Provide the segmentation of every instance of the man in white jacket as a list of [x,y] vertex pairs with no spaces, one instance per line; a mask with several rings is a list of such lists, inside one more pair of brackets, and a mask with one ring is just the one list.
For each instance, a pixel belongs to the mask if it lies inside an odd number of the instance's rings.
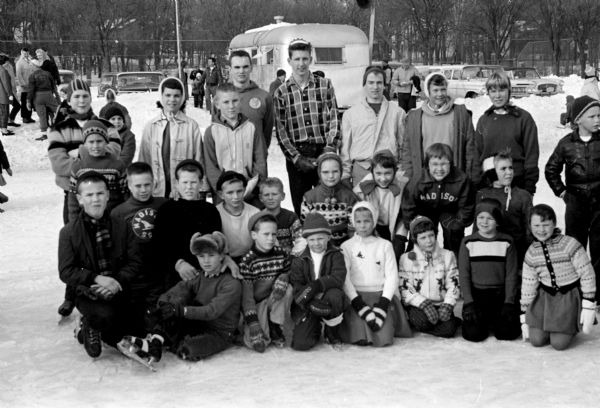
[[351,188],[357,185],[370,170],[371,166],[371,159],[376,151],[390,150],[398,162],[404,134],[404,122],[406,113],[396,105],[387,101],[383,95],[385,79],[385,72],[380,67],[369,67],[363,76],[364,96],[344,114],[342,121],[342,139],[340,153],[343,165],[342,181]]
[[36,123],[31,117],[33,115],[31,110],[27,108],[28,86],[30,76],[36,69],[32,63],[30,58],[29,49],[25,47],[21,49],[21,55],[16,64],[16,80],[17,90],[20,95],[21,115],[23,123]]

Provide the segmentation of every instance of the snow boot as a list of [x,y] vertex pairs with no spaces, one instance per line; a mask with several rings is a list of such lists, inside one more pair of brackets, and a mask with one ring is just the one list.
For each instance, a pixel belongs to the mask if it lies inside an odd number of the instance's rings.
[[65,299],[58,309],[58,313],[62,316],[68,316],[72,313],[75,306],[74,302],[70,300],[66,299]]
[[83,332],[82,327],[82,322],[80,318],[78,318],[76,322],[76,325],[74,329],[74,336],[80,344],[84,344]]
[[284,335],[282,329],[281,325],[275,323],[269,320],[269,330],[272,344],[278,348],[282,348],[285,347],[286,340]]
[[334,350],[341,351],[343,350],[343,343],[340,336],[339,331],[340,325],[332,326],[325,325],[324,333],[327,341],[331,346]]
[[82,319],[82,323],[83,341],[84,347],[88,355],[93,358],[99,357],[102,351],[101,336],[100,331],[93,329],[89,324],[84,316]]

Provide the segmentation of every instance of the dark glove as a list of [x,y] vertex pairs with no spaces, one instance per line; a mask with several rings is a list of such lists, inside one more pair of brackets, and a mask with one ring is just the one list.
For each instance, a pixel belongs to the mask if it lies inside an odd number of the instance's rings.
[[505,322],[516,322],[517,319],[519,315],[519,308],[517,308],[514,304],[510,303],[504,303],[502,308],[500,314],[501,319]]
[[375,320],[368,322],[368,324],[372,331],[376,332],[380,330],[383,326],[386,318],[390,303],[390,300],[382,296],[374,305],[372,309],[374,316],[375,314]]
[[300,171],[306,173],[310,172],[316,169],[316,166],[314,160],[300,155],[296,161],[295,164],[296,168]]
[[443,303],[439,306],[438,311],[438,313],[440,321],[446,321],[450,320],[453,315],[454,306],[447,303]]
[[266,343],[264,339],[264,333],[257,319],[256,321],[252,321],[248,324],[249,334],[249,338],[252,348],[256,351],[261,353],[265,351],[266,347]]
[[326,301],[322,299],[314,299],[308,303],[308,308],[313,315],[320,317],[325,317],[330,316],[332,309],[330,304]]
[[175,304],[168,302],[163,301],[159,301],[158,305],[152,313],[156,315],[161,321],[170,320],[176,318],[180,318],[184,317],[184,306],[179,304]]
[[427,299],[418,307],[425,313],[427,318],[430,323],[435,325],[438,321],[439,320],[439,316],[438,312],[432,302],[428,299]]
[[373,321],[375,321],[376,317],[371,308],[364,301],[360,295],[358,295],[350,302],[353,308],[361,319],[363,319],[368,324]]
[[445,218],[440,220],[441,225],[446,229],[451,230],[457,230],[463,228],[464,228],[464,224],[460,221],[458,217],[454,216],[448,216]]
[[319,280],[315,280],[310,283],[303,288],[300,293],[296,296],[295,301],[300,307],[303,307],[319,293],[323,291],[322,285]]
[[481,312],[474,302],[471,302],[463,305],[462,315],[464,322],[477,323],[483,318]]
[[275,281],[272,288],[272,298],[277,301],[281,299],[286,293],[288,286],[288,280],[287,275],[280,275]]
[[392,238],[392,243],[395,255],[398,261],[400,257],[404,252],[408,241],[406,236],[401,235],[395,235],[393,239]]

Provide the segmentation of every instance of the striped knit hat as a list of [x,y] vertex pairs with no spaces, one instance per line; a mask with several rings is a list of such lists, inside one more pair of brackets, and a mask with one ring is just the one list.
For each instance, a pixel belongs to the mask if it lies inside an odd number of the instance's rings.
[[86,122],[83,128],[83,142],[85,142],[88,136],[94,134],[100,135],[105,139],[108,144],[109,141],[108,136],[108,132],[107,128],[105,124],[99,120],[91,119]]
[[90,96],[91,98],[91,92],[89,87],[87,83],[81,79],[73,79],[75,80],[71,81],[65,89],[65,93],[67,94],[67,101],[69,101],[74,91],[82,90],[83,91],[87,92]]
[[580,97],[575,99],[572,105],[572,111],[573,123],[577,124],[576,123],[587,110],[595,106],[600,107],[600,101],[597,100],[586,95]]
[[302,236],[305,238],[309,237],[311,235],[319,233],[331,234],[331,230],[329,225],[327,221],[323,215],[317,212],[310,212],[306,217],[304,223]]

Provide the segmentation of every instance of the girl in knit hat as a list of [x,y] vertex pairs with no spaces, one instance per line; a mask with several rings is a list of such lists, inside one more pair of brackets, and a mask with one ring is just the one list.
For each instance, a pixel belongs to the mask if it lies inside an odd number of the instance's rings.
[[[100,113],[100,117],[101,117],[109,121],[117,130],[121,139],[122,145],[122,149],[119,158],[128,166],[132,163],[136,148],[136,142],[135,135],[131,130],[131,119],[130,119],[126,109],[124,110],[117,105],[113,105],[108,107],[106,105]],[[108,89],[107,94],[112,93],[112,90]]]
[[356,231],[354,236],[343,243],[341,247],[347,270],[344,291],[353,306],[345,311],[341,329],[342,340],[347,343],[380,347],[392,344],[394,337],[412,337],[405,311],[401,304],[398,291],[399,281],[396,260],[391,242],[375,235],[375,227],[378,217],[377,210],[368,202],[362,201],[353,205],[352,218]]
[[78,178],[84,173],[91,170],[95,171],[103,175],[107,179],[109,190],[109,199],[107,207],[109,212],[118,205],[123,202],[127,193],[126,174],[126,166],[121,160],[116,158],[107,151],[108,139],[108,129],[106,123],[100,120],[93,119],[88,121],[83,128],[83,144],[84,148],[80,150],[80,154],[71,167],[71,188],[69,196],[69,219],[74,219],[80,211],[76,196],[76,186]]
[[128,354],[134,353],[147,364],[161,360],[163,345],[183,360],[198,361],[225,350],[233,344],[234,333],[238,324],[242,290],[242,283],[232,276],[230,270],[222,266],[228,251],[227,239],[221,232],[217,231],[209,234],[196,233],[191,237],[189,249],[197,259],[200,267],[194,279],[181,281],[161,296],[158,301],[158,305],[150,314],[154,324],[150,334],[144,339],[128,336],[117,346]]
[[[563,137],[558,143],[547,163],[545,169],[546,180],[556,196],[562,198],[566,204],[565,218],[566,234],[578,240],[585,249],[588,245],[592,263],[596,274],[596,301],[600,295],[600,141],[600,101],[593,99],[588,96],[582,96],[573,102],[572,111],[574,128],[573,132]],[[564,181],[560,174],[564,172]]]
[[488,336],[490,327],[498,340],[514,340],[520,335],[518,315],[518,275],[517,256],[512,237],[498,231],[498,226],[502,224],[502,214],[499,201],[492,199],[483,199],[475,208],[477,231],[463,239],[460,248],[458,262],[460,281],[464,301],[462,315],[463,319],[462,334],[466,340],[477,342],[485,340]]
[[[531,242],[531,235],[527,227],[532,203],[532,195],[527,191],[514,185],[513,180],[514,176],[513,159],[508,151],[503,151],[483,161],[484,178],[489,186],[478,191],[476,201],[478,203],[487,198],[491,198],[500,201],[503,220],[503,224],[498,226],[499,231],[508,234],[513,238],[517,255],[519,271],[521,269],[525,253]],[[476,224],[473,231],[477,230]]]
[[458,271],[454,252],[439,247],[433,222],[428,217],[418,216],[410,223],[410,234],[415,245],[411,251],[402,255],[399,264],[400,289],[403,303],[406,307],[410,324],[418,331],[440,337],[450,338],[454,336],[461,322],[459,318],[454,316],[454,309],[459,297]]
[[562,234],[556,227],[556,215],[551,206],[540,204],[533,207],[529,224],[535,240],[526,253],[523,268],[523,281],[521,291],[521,317],[523,340],[529,339],[533,346],[539,347],[550,343],[555,350],[566,349],[578,332],[590,333],[596,317],[596,281],[594,271],[584,247],[574,238]]
[[309,213],[316,211],[322,214],[331,226],[332,238],[334,245],[339,246],[350,237],[351,225],[351,221],[350,216],[352,211],[352,207],[359,199],[348,187],[341,183],[342,167],[342,162],[340,156],[335,153],[329,152],[320,155],[317,161],[317,170],[319,178],[319,184],[315,187],[305,193],[302,201],[300,218],[303,222]]

